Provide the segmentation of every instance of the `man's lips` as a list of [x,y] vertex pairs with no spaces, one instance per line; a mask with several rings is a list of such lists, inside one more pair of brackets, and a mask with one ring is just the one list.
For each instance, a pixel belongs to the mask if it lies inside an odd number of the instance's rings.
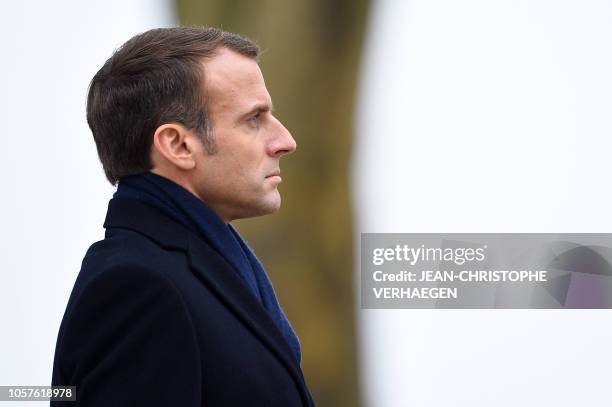
[[275,176],[279,176],[280,178],[280,170],[276,170],[272,172],[265,177],[268,178]]
[[280,171],[281,170],[277,169],[268,174],[265,178],[265,179],[270,180],[273,182],[278,182],[278,183],[282,182],[282,178],[280,176]]

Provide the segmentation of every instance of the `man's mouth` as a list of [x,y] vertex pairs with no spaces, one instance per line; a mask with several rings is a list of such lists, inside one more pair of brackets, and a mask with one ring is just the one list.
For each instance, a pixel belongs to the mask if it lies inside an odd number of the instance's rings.
[[282,182],[282,178],[280,176],[280,171],[281,170],[277,169],[268,174],[265,178],[265,179],[279,182],[279,183]]
[[274,170],[273,172],[269,173],[266,177],[266,178],[270,178],[271,177],[276,176],[280,177],[280,170]]

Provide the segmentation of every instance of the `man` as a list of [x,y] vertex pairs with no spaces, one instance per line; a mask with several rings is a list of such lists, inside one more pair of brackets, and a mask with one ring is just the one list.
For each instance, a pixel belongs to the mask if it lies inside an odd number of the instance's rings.
[[273,116],[272,102],[257,62],[259,50],[252,41],[216,28],[182,28],[154,29],[129,39],[101,68],[91,82],[87,103],[87,117],[107,179],[118,188],[108,208],[105,239],[92,245],[85,256],[58,333],[52,385],[76,386],[78,406],[314,406],[301,371],[299,342],[281,308],[262,265],[230,224],[232,220],[274,213],[279,209],[280,157],[293,152],[297,145],[288,130]]

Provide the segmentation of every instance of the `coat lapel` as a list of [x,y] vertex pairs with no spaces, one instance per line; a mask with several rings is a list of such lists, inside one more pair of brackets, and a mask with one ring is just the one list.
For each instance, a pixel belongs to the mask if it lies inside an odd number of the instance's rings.
[[114,198],[109,203],[109,207],[104,228],[126,228],[148,236],[164,248],[185,251],[188,257],[190,266],[195,273],[234,314],[280,361],[287,369],[295,381],[306,406],[312,403],[298,364],[287,342],[267,312],[240,278],[237,271],[218,253],[196,234],[160,211],[136,200],[121,198]]
[[306,405],[309,398],[301,371],[287,342],[264,308],[240,278],[235,270],[215,251],[200,239],[194,236],[190,236],[188,255],[191,267],[204,282],[225,304],[248,329],[275,355],[288,370],[296,382]]

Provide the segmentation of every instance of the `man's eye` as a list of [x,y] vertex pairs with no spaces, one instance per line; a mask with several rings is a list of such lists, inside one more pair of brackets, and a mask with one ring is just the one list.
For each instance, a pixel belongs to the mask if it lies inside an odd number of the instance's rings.
[[257,115],[251,116],[248,120],[248,122],[253,125],[257,125],[259,123],[259,119],[260,113],[255,114]]

